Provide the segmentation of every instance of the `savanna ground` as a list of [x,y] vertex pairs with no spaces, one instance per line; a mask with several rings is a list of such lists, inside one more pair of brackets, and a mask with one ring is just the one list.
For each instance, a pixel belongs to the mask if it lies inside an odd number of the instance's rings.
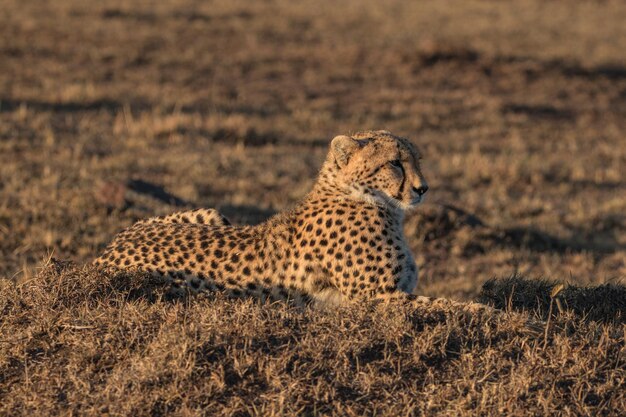
[[[375,1],[260,2],[171,0],[152,2],[58,0],[54,2],[2,0],[0,18],[0,414],[169,415],[546,415],[621,415],[626,408],[626,291],[622,285],[626,268],[626,4],[616,1],[419,2]],[[419,294],[482,301],[519,312],[507,318],[469,317],[455,311],[394,309],[385,311],[369,305],[324,312],[207,297],[172,300],[145,276],[103,273],[85,266],[119,230],[144,217],[194,207],[216,207],[237,223],[256,223],[294,203],[308,191],[334,134],[382,128],[413,139],[425,155],[423,168],[431,187],[426,204],[407,218],[406,233],[421,270]],[[546,319],[545,332],[529,335],[523,323],[528,316]],[[554,280],[571,284],[556,295]],[[46,262],[50,255],[76,265]]]

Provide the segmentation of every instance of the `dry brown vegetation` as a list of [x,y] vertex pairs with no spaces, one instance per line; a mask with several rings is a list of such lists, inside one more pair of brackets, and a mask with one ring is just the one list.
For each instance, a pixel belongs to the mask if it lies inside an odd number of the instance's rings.
[[[66,267],[53,264],[35,278],[18,286],[5,284],[0,290],[0,309],[3,315],[0,364],[0,413],[32,415],[56,414],[117,415],[381,415],[434,414],[549,415],[554,413],[592,415],[617,415],[626,406],[624,326],[582,320],[568,312],[552,318],[544,335],[528,334],[523,314],[507,318],[473,317],[439,309],[382,308],[374,305],[357,305],[330,311],[300,310],[281,303],[261,305],[251,300],[231,301],[218,296],[169,300],[163,290],[142,275],[108,274],[88,268]],[[542,298],[549,297],[539,285],[532,294]],[[621,288],[622,301],[626,290]]]
[[[419,2],[328,2],[168,0],[154,3],[4,0],[0,12],[0,414],[187,414],[224,415],[319,414],[352,415],[447,414],[523,414],[620,415],[626,408],[625,288],[626,264],[626,4],[617,1]],[[508,318],[468,318],[455,311],[394,309],[385,313],[373,305],[324,313],[213,297],[172,300],[144,276],[112,275],[86,268],[56,264],[37,270],[49,254],[81,264],[92,259],[116,232],[139,218],[197,206],[218,208],[237,223],[255,223],[294,203],[310,188],[332,135],[366,129],[386,129],[413,139],[425,154],[424,171],[431,187],[426,204],[407,219],[406,233],[422,272],[418,291],[426,295],[479,300],[521,312]],[[538,336],[525,333],[522,323],[527,315],[541,315],[548,323],[546,332]],[[556,295],[555,280],[572,283]]]

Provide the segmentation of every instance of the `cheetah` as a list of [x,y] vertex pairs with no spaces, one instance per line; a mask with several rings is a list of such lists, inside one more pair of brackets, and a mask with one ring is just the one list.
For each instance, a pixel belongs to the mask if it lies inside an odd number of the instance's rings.
[[283,212],[256,226],[231,226],[217,211],[187,212],[142,221],[119,234],[95,261],[95,265],[145,271],[164,279],[175,287],[197,292],[202,291],[220,291],[232,297],[252,296],[265,300],[289,300],[296,303],[339,304],[361,299],[398,300],[420,304],[460,305],[464,310],[489,308],[477,303],[462,303],[413,295],[418,281],[418,269],[405,238],[402,225],[405,212],[414,208],[424,199],[428,186],[420,167],[421,154],[409,140],[384,131],[368,131],[350,135],[340,135],[331,140],[329,151],[311,191],[290,210]]

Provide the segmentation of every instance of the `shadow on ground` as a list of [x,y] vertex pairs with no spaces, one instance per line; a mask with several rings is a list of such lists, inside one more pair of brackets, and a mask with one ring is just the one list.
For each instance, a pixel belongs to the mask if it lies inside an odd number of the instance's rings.
[[559,254],[583,252],[591,252],[599,256],[610,254],[626,249],[617,239],[617,230],[626,228],[626,224],[623,218],[596,219],[590,223],[589,229],[572,228],[571,236],[566,238],[556,236],[532,227],[519,227],[499,228],[490,226],[478,217],[460,208],[447,204],[436,203],[425,205],[408,219],[406,228],[408,236],[414,236],[425,246],[450,250],[455,247],[455,253],[468,257],[477,254],[483,254],[495,247],[542,253],[550,252]]
[[539,279],[526,279],[519,276],[513,276],[508,278],[490,280],[484,284],[478,299],[481,302],[502,309],[511,309],[521,311],[538,312],[546,319],[550,313],[559,314],[569,312],[587,320],[606,322],[626,323],[626,286],[615,283],[610,283],[597,286],[584,287],[572,285],[564,285],[558,282]]

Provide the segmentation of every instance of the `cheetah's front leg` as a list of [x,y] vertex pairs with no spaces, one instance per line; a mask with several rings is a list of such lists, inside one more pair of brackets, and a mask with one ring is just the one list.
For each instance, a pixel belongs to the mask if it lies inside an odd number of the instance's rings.
[[428,297],[405,293],[401,291],[384,294],[380,294],[376,297],[386,302],[400,302],[412,305],[418,307],[430,307],[451,310],[459,310],[463,312],[478,316],[483,315],[499,315],[504,313],[503,311],[481,303],[473,302],[461,302],[443,298]]
[[[515,317],[517,313],[507,313],[502,310],[481,303],[473,302],[461,302],[443,298],[438,298],[428,297],[404,293],[400,291],[384,294],[382,294],[378,298],[384,300],[386,304],[394,301],[409,304],[413,306],[422,308],[427,307],[440,309],[449,311],[453,310],[462,312],[470,318],[478,317],[507,318]],[[545,324],[541,321],[530,318],[523,318],[524,322],[523,325],[526,332],[531,335],[537,335],[543,333],[545,329]]]

